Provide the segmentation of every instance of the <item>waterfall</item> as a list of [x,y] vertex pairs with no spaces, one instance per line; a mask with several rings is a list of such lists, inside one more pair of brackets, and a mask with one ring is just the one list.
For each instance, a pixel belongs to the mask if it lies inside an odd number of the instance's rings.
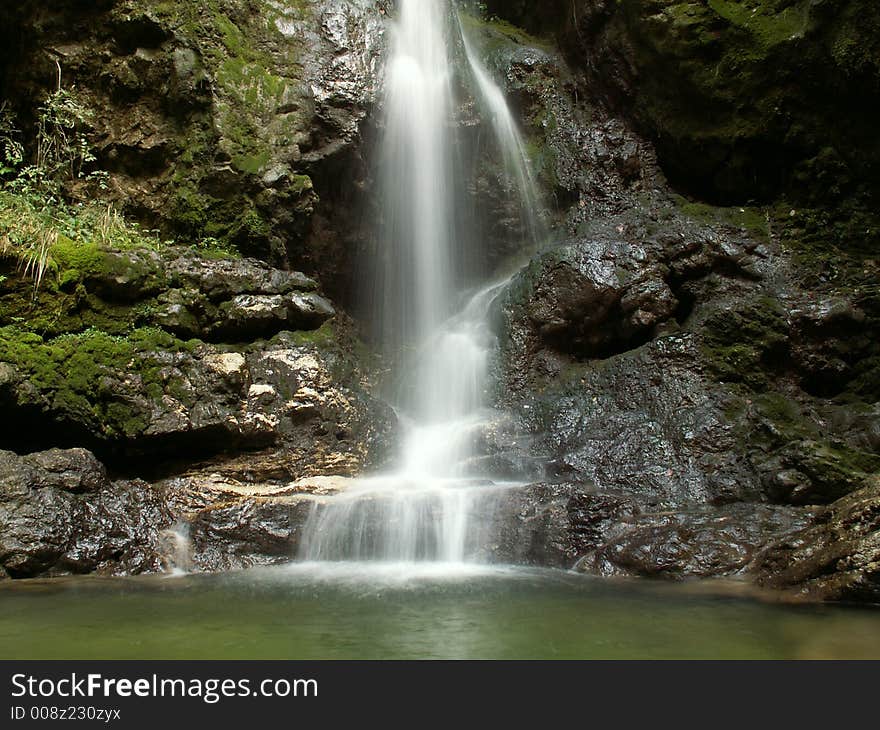
[[457,48],[462,48],[471,83],[495,134],[503,162],[523,209],[529,237],[537,238],[537,198],[518,131],[502,93],[478,59],[449,0],[400,0],[385,77],[384,131],[378,163],[381,210],[379,230],[383,258],[377,278],[375,310],[381,324],[382,339],[391,352],[402,352],[396,407],[404,428],[399,467],[394,473],[360,479],[345,493],[316,501],[300,546],[300,558],[308,561],[465,562],[479,560],[491,526],[492,507],[503,489],[473,468],[476,442],[495,417],[486,401],[491,359],[496,342],[488,322],[491,305],[508,280],[501,279],[467,296],[460,290],[468,277],[467,267],[482,251],[467,251],[470,236],[462,235],[464,172],[456,162],[454,73]]
[[459,27],[467,61],[483,108],[487,114],[498,142],[504,165],[507,174],[514,184],[518,195],[522,214],[527,230],[527,243],[537,246],[541,243],[544,235],[538,215],[540,208],[540,195],[533,177],[522,139],[513,116],[502,91],[493,80],[484,66],[459,21]]

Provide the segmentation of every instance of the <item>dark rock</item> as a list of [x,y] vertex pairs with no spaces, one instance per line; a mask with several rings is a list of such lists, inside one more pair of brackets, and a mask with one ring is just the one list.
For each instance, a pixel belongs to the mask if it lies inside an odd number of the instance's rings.
[[699,577],[714,577],[741,573],[750,566],[756,555],[767,543],[802,528],[810,513],[757,504],[738,504],[715,509],[701,509],[685,512],[645,513],[619,521],[606,535],[606,542],[578,562],[578,570],[600,575],[660,576],[670,578]]
[[763,552],[754,569],[759,582],[767,586],[789,590],[811,600],[880,602],[880,491],[875,484],[845,497],[821,510],[810,523],[802,529],[777,541]]
[[670,318],[676,309],[677,301],[662,277],[664,272],[653,270],[650,265],[635,271],[627,268],[630,262],[646,262],[646,251],[621,242],[592,240],[560,247],[547,257],[551,260],[541,262],[542,270],[537,276],[528,306],[528,316],[543,340],[556,347],[585,356],[609,354],[616,350],[627,349],[647,338],[655,326]]
[[299,291],[314,291],[317,287],[317,282],[301,273],[278,270],[261,261],[251,258],[214,260],[191,254],[184,254],[169,261],[166,267],[173,286],[184,290],[193,289],[215,302],[232,300],[236,295],[251,294],[279,295]]
[[160,531],[172,521],[160,495],[152,486],[140,481],[110,482],[101,464],[89,452],[79,449],[55,450],[22,457],[10,452],[0,452],[0,566],[9,577],[22,578],[50,574],[100,572],[132,574],[157,571],[161,565],[158,549]]
[[126,473],[154,472],[153,464],[173,470],[181,457],[188,460],[219,454],[271,447],[297,453],[284,462],[291,470],[303,468],[310,454],[316,464],[335,460],[348,470],[383,461],[395,419],[390,409],[370,397],[361,385],[359,367],[348,350],[326,330],[312,336],[307,333],[280,333],[272,342],[221,347],[195,343],[167,348],[165,340],[144,343],[143,349],[130,349],[125,342],[94,336],[83,338],[83,346],[95,346],[86,364],[76,339],[62,355],[38,338],[26,346],[27,362],[37,369],[45,356],[58,358],[53,380],[21,379],[8,383],[0,394],[11,417],[34,426],[5,436],[7,444],[22,438],[22,446],[32,448],[48,443],[87,444]]
[[538,439],[539,448],[548,458],[551,470],[563,478],[576,478],[596,484],[601,489],[651,496],[657,499],[690,502],[722,502],[756,497],[759,493],[748,465],[737,451],[737,437],[711,391],[692,369],[699,356],[691,337],[671,336],[659,339],[639,351],[613,358],[598,367],[574,371],[527,401],[529,406],[522,416]]
[[[757,4],[747,2],[701,3],[583,0],[573,3],[560,0],[539,11],[516,10],[518,3],[499,3],[498,14],[546,28],[547,21],[562,40],[572,64],[584,70],[587,87],[618,111],[626,112],[657,145],[663,169],[675,183],[716,201],[739,202],[784,191],[791,196],[821,200],[877,186],[878,144],[864,111],[880,94],[876,15],[869,0],[847,0],[832,4],[807,0]],[[837,125],[840,114],[854,120],[850,125]]]
[[741,276],[743,267],[753,263],[748,254],[739,247],[735,257],[730,253],[733,242],[711,229],[692,220],[667,213],[662,223],[654,222],[647,214],[635,212],[594,222],[586,236],[558,245],[538,257],[519,275],[510,288],[505,306],[515,316],[525,320],[542,344],[580,357],[604,357],[636,347],[651,339],[663,325],[681,316],[682,308],[676,292],[690,297],[686,287],[716,271]]
[[854,366],[871,351],[873,344],[866,314],[848,298],[839,295],[819,302],[812,302],[792,312],[792,330],[791,359],[801,378],[802,385],[807,392],[820,397],[832,397],[841,393],[855,376]]
[[737,425],[727,414],[725,389],[705,376],[705,348],[700,331],[706,308],[713,312],[729,299],[735,302],[761,285],[741,270],[748,263],[767,273],[768,262],[754,262],[747,238],[730,228],[703,224],[673,211],[636,208],[631,212],[595,222],[585,237],[545,252],[514,278],[498,305],[503,358],[501,402],[518,415],[528,448],[545,459],[550,476],[595,484],[598,490],[650,497],[675,504],[721,503],[762,498],[762,487],[743,451]]
[[609,530],[619,521],[641,509],[632,498],[620,495],[598,493],[588,486],[574,483],[538,484],[504,490],[497,500],[492,502],[490,513],[482,517],[491,527],[492,538],[486,548],[486,559],[497,562],[569,569],[583,556],[603,543]]
[[107,483],[106,469],[90,453],[82,449],[62,450],[58,448],[22,457],[20,461],[9,458],[9,452],[5,452],[7,468],[12,468],[13,472],[7,474],[8,483],[23,483],[22,478],[26,479],[29,487],[34,489],[53,488],[76,494],[95,492]]
[[211,338],[228,339],[252,339],[263,336],[270,336],[282,330],[315,330],[335,315],[335,311],[329,301],[313,293],[293,293],[286,295],[240,295],[219,306],[220,320],[214,324],[210,332]]
[[735,504],[717,508],[694,506],[686,509],[666,510],[655,499],[629,494],[597,491],[594,487],[577,483],[533,484],[506,489],[495,498],[484,503],[486,514],[477,517],[488,526],[489,539],[484,557],[495,562],[558,567],[607,576],[618,575],[676,578],[693,577],[713,577],[740,574],[753,567],[757,555],[766,547],[804,528],[812,516],[809,511],[755,504]]
[[311,503],[304,499],[278,499],[248,498],[229,504],[221,504],[202,510],[189,523],[193,565],[199,569],[212,572],[288,562],[294,558],[300,533],[309,515]]

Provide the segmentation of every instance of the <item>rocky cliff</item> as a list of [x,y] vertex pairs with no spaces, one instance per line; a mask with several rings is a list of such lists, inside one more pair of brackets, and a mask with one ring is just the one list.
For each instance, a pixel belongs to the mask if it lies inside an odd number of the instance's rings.
[[[515,107],[544,197],[551,242],[516,275],[494,308],[499,347],[496,400],[509,417],[484,443],[485,460],[498,474],[526,474],[535,484],[515,490],[492,518],[498,537],[488,558],[610,574],[680,578],[736,575],[818,599],[877,600],[880,593],[877,502],[880,465],[880,302],[877,291],[877,146],[866,110],[880,91],[874,12],[858,0],[681,3],[656,0],[557,0],[546,4],[488,2],[488,15],[467,14],[465,27]],[[84,9],[74,2],[4,8],[0,87],[23,129],[30,128],[59,73],[98,113],[86,133],[108,182],[97,192],[83,181],[66,184],[68,201],[95,195],[154,233],[149,247],[68,225],[53,244],[41,288],[7,255],[0,281],[0,396],[7,417],[0,429],[0,563],[10,577],[90,571],[133,572],[164,569],[175,530],[189,533],[193,566],[208,570],[287,560],[314,501],[346,485],[333,477],[352,476],[387,460],[395,426],[393,412],[376,396],[382,361],[358,340],[353,291],[357,256],[369,243],[369,146],[389,5],[351,0],[299,3],[239,0],[192,4],[107,0]],[[498,193],[496,161],[483,153],[473,180],[493,261],[507,258],[518,235]],[[459,122],[476,139],[481,121],[465,98]]]

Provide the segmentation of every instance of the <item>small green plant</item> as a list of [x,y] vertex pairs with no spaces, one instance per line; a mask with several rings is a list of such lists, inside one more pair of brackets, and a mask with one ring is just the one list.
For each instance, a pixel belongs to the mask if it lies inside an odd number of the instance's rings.
[[57,88],[46,97],[38,112],[32,164],[24,165],[24,147],[20,140],[21,133],[7,104],[0,105],[0,176],[9,178],[4,186],[15,194],[11,197],[5,195],[0,203],[0,256],[17,258],[23,274],[33,279],[36,293],[46,273],[51,249],[57,243],[66,209],[62,193],[65,184],[88,177],[86,168],[96,160],[84,132],[93,119],[93,113],[74,89],[64,89],[61,85],[61,70],[59,65]]
[[[11,188],[25,195],[38,196],[53,202],[61,200],[64,184],[88,178],[87,167],[96,160],[85,133],[93,118],[93,112],[74,89],[59,88],[47,96],[39,110],[36,128],[35,149],[33,163],[20,168],[21,155],[15,165],[6,164],[10,172],[17,168],[17,175],[10,183]],[[8,161],[15,162],[15,151],[21,152],[20,144],[17,150],[13,145]]]
[[31,200],[15,195],[3,194],[0,198],[0,257],[17,259],[20,271],[34,281],[34,295],[37,292],[47,270],[50,250],[58,241],[59,231],[52,222],[47,212],[36,207]]
[[23,146],[19,140],[21,132],[16,128],[14,116],[5,101],[0,106],[0,177],[16,172],[25,158]]
[[227,241],[223,241],[215,237],[203,237],[190,247],[198,251],[204,256],[211,258],[237,258],[240,254],[232,244]]

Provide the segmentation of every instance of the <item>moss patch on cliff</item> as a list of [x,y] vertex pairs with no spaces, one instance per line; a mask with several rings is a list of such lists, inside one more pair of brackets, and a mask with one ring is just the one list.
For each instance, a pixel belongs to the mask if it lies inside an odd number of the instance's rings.
[[876,195],[880,179],[877,173],[880,148],[867,109],[880,98],[880,21],[870,0],[844,0],[818,3],[807,0],[711,0],[704,2],[622,0],[572,16],[568,44],[582,59],[595,84],[631,113],[642,128],[657,142],[661,163],[674,183],[715,202],[739,203],[771,198],[784,191],[794,199],[815,205],[832,198]]
[[[51,337],[95,329],[114,335],[123,335],[145,321],[150,302],[168,285],[162,263],[162,256],[172,252],[172,242],[160,239],[155,231],[146,231],[106,206],[74,206],[0,190],[0,326],[13,325],[43,336]],[[202,239],[192,246],[204,258],[229,258],[230,250],[215,239]]]
[[[277,3],[270,0],[208,0],[200,4],[124,0],[80,11],[64,6],[47,8],[37,21],[37,10],[26,4],[20,8],[0,11],[0,19],[9,26],[24,73],[0,67],[0,82],[15,101],[19,129],[28,129],[45,86],[55,81],[54,64],[44,62],[42,47],[65,48],[60,57],[65,88],[74,84],[92,109],[101,109],[90,132],[99,164],[115,183],[99,194],[166,235],[216,239],[222,247],[238,249],[279,263],[286,258],[285,240],[303,235],[318,197],[312,188],[295,181],[307,171],[294,169],[315,131],[315,102],[300,58],[308,43],[317,43],[313,29],[315,5],[308,2]],[[83,190],[70,190],[73,197],[88,198]]]
[[22,380],[16,389],[16,400],[20,407],[32,407],[51,412],[56,421],[84,427],[106,439],[135,438],[149,425],[150,400],[159,400],[166,390],[173,387],[174,375],[169,375],[166,366],[168,355],[178,351],[191,350],[193,346],[156,329],[137,329],[124,338],[95,330],[48,339],[14,326],[0,327],[0,361],[11,365]]
[[778,301],[768,296],[763,296],[738,308],[720,310],[710,315],[704,324],[703,353],[709,370],[716,379],[730,383],[742,383],[757,391],[765,390],[784,369],[788,343],[788,325],[784,310]]
[[[865,412],[869,429],[873,405],[878,397],[879,357],[865,357],[857,361],[840,385],[842,392],[832,398],[814,397],[803,390],[806,374],[800,370],[810,365],[809,357],[821,359],[826,348],[836,354],[834,343],[817,331],[815,341],[805,340],[810,330],[793,329],[783,304],[768,294],[710,313],[702,327],[702,353],[708,376],[726,385],[727,417],[736,425],[743,453],[748,455],[762,475],[768,495],[774,500],[799,504],[828,503],[864,486],[869,478],[880,470],[880,455],[866,445],[872,440],[864,435],[856,414]],[[874,320],[869,318],[865,326],[875,328]]]
[[682,197],[675,197],[676,201],[680,210],[686,215],[699,222],[711,225],[717,225],[737,229],[748,234],[755,239],[766,243],[771,237],[772,231],[770,214],[766,208],[753,206],[720,207],[686,199]]

